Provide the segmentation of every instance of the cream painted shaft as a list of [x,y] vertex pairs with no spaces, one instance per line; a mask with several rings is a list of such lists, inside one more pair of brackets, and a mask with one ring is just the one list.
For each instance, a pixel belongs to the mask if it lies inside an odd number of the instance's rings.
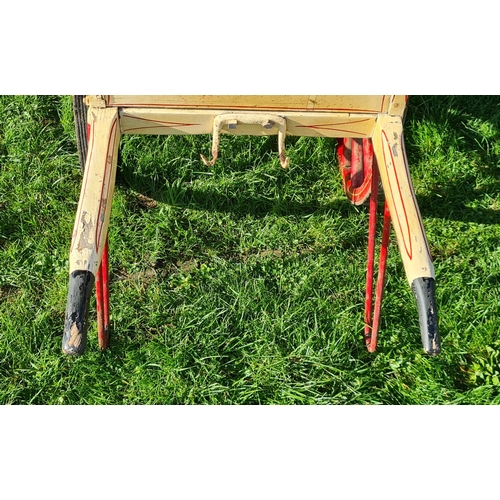
[[404,146],[402,121],[399,116],[379,115],[372,139],[374,151],[379,168],[381,180],[391,217],[407,278],[411,286],[415,278],[424,277],[434,277],[434,270],[420,214],[412,185]]
[[77,270],[90,271],[95,276],[99,267],[108,230],[117,166],[118,147],[121,135],[118,118],[118,110],[110,108],[90,108],[89,115],[90,132],[87,158],[72,239],[70,254],[70,274]]

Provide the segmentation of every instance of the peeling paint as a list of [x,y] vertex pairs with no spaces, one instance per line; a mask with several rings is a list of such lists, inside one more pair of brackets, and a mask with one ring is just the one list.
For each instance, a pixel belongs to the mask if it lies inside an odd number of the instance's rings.
[[80,221],[81,225],[81,230],[80,237],[78,242],[77,249],[80,252],[85,249],[93,250],[93,241],[91,241],[91,232],[94,227],[94,225],[92,221],[92,217],[91,217],[86,210],[82,214]]
[[71,328],[70,333],[69,345],[74,347],[77,348],[80,346],[82,340],[82,336],[78,329],[77,325],[78,324],[74,323]]
[[107,198],[102,198],[101,205],[101,210],[99,218],[100,222],[103,223],[105,219],[106,209],[107,202]]

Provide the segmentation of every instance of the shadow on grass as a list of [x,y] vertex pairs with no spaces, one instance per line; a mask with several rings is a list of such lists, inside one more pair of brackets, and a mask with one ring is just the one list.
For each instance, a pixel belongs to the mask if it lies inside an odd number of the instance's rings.
[[[417,197],[422,216],[441,219],[486,224],[498,224],[500,220],[498,210],[471,206],[478,203],[486,195],[497,196],[500,191],[500,150],[498,146],[500,139],[500,96],[415,96],[410,98],[405,128],[406,146],[410,164],[423,163],[429,158],[429,154],[413,144],[420,142],[413,135],[419,127],[436,127],[445,136],[446,144],[436,147],[442,155],[446,150],[471,160],[471,170],[460,176],[453,177],[447,172],[440,172],[428,193]],[[477,185],[478,176],[482,178],[483,184]]]
[[[189,152],[184,150],[186,165],[177,158],[173,159],[167,155],[155,165],[139,165],[140,161],[127,153],[127,162],[119,162],[120,167],[117,174],[117,184],[128,191],[129,209],[136,211],[154,206],[157,202],[178,208],[230,214],[238,218],[249,216],[261,218],[271,214],[285,216],[295,215],[304,216],[319,212],[323,213],[331,210],[346,215],[352,212],[352,207],[347,198],[340,194],[340,178],[333,139],[331,151],[331,176],[337,176],[339,183],[339,197],[326,203],[319,201],[319,197],[314,195],[314,186],[326,180],[321,178],[322,173],[306,166],[309,160],[305,159],[310,153],[298,153],[292,168],[285,170],[276,167],[277,157],[275,136],[262,143],[260,138],[247,137],[250,148],[258,150],[254,158],[232,158],[230,152],[212,168],[205,167],[197,156],[199,148],[200,136],[195,136],[197,142]],[[183,145],[176,138],[169,137],[172,142],[172,154]],[[298,138],[292,137],[289,142],[292,147]],[[269,166],[262,168],[262,161],[269,162]],[[142,196],[142,202],[137,200],[137,192]],[[296,178],[301,178],[300,189]],[[210,138],[206,136],[207,144]]]
[[[413,133],[420,123],[431,123],[446,132],[446,138],[455,150],[464,154],[473,154],[477,159],[469,174],[461,177],[452,177],[443,172],[427,194],[416,196],[423,218],[428,217],[486,224],[496,224],[500,222],[497,210],[474,206],[485,195],[497,195],[500,190],[500,152],[494,143],[500,141],[500,96],[412,96],[409,101],[408,112],[405,125],[406,147],[410,164],[424,162],[426,153],[414,145]],[[197,187],[196,182],[186,181],[185,173],[178,171],[163,172],[159,169],[153,169],[155,181],[145,175],[135,174],[133,161],[119,170],[117,182],[130,190],[145,194],[156,201],[180,208],[228,213],[241,217],[249,216],[263,217],[269,214],[306,216],[313,213],[333,211],[345,215],[351,214],[353,209],[347,198],[339,198],[324,204],[310,197],[303,201],[287,199],[288,183],[293,183],[294,173],[290,170],[276,175],[276,186],[271,195],[269,190],[261,195],[257,195],[245,185],[245,177],[233,178],[224,193],[218,192],[209,186]],[[259,156],[276,156],[275,137],[259,145]],[[237,161],[228,169],[240,173],[251,168],[246,161]],[[331,159],[333,176],[338,168],[335,154],[335,141],[332,140]],[[482,185],[476,187],[477,174],[488,176],[489,180]],[[488,127],[490,136],[486,137],[477,130],[482,126]],[[312,185],[314,180],[314,172],[308,174],[307,182]],[[193,152],[192,163],[195,167],[197,152]],[[292,147],[297,138],[289,138]],[[167,177],[174,179],[167,183]],[[172,173],[178,177],[171,177]]]
[[[416,196],[421,213],[424,218],[428,217],[446,220],[452,220],[470,223],[486,224],[491,225],[500,223],[500,214],[498,210],[478,207],[468,207],[467,205],[478,201],[483,193],[474,189],[472,179],[457,179],[456,181],[433,191],[426,195],[422,195]],[[500,193],[500,181],[490,185],[493,192]],[[461,196],[456,196],[458,191]]]
[[[228,193],[221,194],[209,188],[202,189],[177,185],[170,188],[161,189],[151,194],[154,200],[177,208],[207,211],[235,215],[238,219],[250,215],[256,218],[261,218],[271,214],[282,216],[304,216],[332,211],[345,215],[352,213],[353,207],[347,199],[336,199],[327,203],[322,203],[316,200],[308,200],[303,202],[283,199],[278,195],[273,197],[261,196],[251,196],[250,192]],[[129,186],[135,191],[134,185]]]

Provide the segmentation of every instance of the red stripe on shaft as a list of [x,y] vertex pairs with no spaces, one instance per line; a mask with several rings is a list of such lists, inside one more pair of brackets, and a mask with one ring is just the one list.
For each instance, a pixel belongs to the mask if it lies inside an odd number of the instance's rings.
[[[401,186],[397,171],[394,166],[395,166],[394,156],[389,139],[385,130],[382,130],[382,138],[385,143],[383,149],[384,161],[388,179],[389,187],[394,200],[397,194],[401,201],[405,224],[405,229],[401,222],[401,218],[398,214],[397,220],[401,233],[405,250],[410,260],[412,260],[412,242],[410,225],[407,212],[406,211],[405,200],[401,191]],[[392,170],[395,180],[396,185],[393,191],[393,184],[394,182],[387,166],[386,151],[388,151],[391,160]],[[408,179],[410,179],[410,176],[405,156],[405,168]],[[413,199],[415,194],[411,193]],[[396,205],[394,205],[394,210],[396,210]],[[402,150],[402,154],[404,155],[404,150]]]

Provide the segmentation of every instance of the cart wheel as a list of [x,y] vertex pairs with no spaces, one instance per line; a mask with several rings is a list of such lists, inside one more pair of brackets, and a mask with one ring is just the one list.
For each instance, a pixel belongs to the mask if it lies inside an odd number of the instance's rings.
[[85,96],[81,95],[73,95],[73,110],[77,143],[77,147],[79,155],[79,160],[82,172],[84,172],[87,153],[88,145],[87,109],[84,99]]
[[367,203],[369,197],[371,192],[371,184],[372,170],[374,158],[373,153],[373,147],[370,139],[352,138],[339,139],[337,150],[339,158],[339,164],[343,182],[343,187],[346,194],[350,201],[355,205],[361,205]]

